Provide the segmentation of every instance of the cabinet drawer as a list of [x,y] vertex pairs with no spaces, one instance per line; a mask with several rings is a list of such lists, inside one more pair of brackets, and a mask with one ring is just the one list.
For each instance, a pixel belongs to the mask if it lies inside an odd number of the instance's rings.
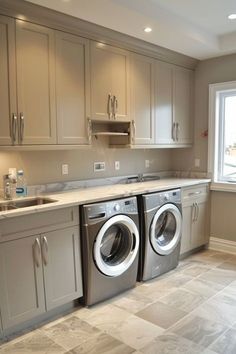
[[13,218],[6,219],[0,221],[0,242],[3,242],[15,239],[29,236],[38,234],[44,232],[55,230],[79,224],[79,207],[71,207],[69,208],[65,208],[54,210],[34,213]]
[[203,198],[205,201],[208,197],[209,189],[209,185],[207,184],[203,184],[205,185],[200,185],[195,187],[187,188],[182,189],[182,203],[185,204],[194,200],[198,200]]

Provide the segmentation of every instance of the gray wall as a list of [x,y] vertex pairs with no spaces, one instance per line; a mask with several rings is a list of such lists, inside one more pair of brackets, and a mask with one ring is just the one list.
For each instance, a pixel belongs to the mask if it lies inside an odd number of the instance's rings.
[[[0,152],[0,176],[8,172],[9,167],[23,168],[29,185],[70,180],[91,179],[91,178],[106,177],[118,175],[125,175],[134,173],[164,171],[171,169],[171,151],[166,149],[164,150],[148,150],[141,149],[141,150],[117,149],[108,148],[108,142],[104,139],[99,139],[93,143],[93,148],[68,151],[32,151],[16,153],[17,152]],[[93,161],[106,161],[106,172],[93,172]],[[69,176],[62,176],[61,171],[61,164],[69,163]],[[120,160],[120,170],[115,172],[114,165],[115,160]],[[145,168],[145,159],[150,159],[150,168]],[[0,188],[2,185],[2,178],[0,178]]]
[[[207,138],[203,138],[201,135],[208,127],[208,94],[209,84],[213,83],[231,81],[236,80],[236,54],[233,54],[200,62],[196,70],[195,85],[195,100],[194,143],[193,148],[189,149],[174,151],[172,152],[173,169],[203,171],[207,171],[207,155],[208,151]],[[236,193],[212,192],[211,195],[211,236],[229,240],[236,241]],[[194,158],[200,158],[201,162],[200,168],[194,168]]]

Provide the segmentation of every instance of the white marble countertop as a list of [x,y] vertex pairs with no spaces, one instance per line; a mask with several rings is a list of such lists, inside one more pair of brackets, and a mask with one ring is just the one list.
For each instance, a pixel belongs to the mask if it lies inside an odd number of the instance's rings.
[[[177,188],[180,188],[197,185],[210,182],[210,179],[177,178],[164,178],[159,180],[141,182],[126,184],[116,184],[79,189],[75,189],[67,191],[51,194],[45,194],[44,197],[50,198],[56,200],[56,202],[47,204],[28,207],[10,210],[0,212],[0,220],[7,218],[25,215],[37,212],[41,212],[60,208],[74,206],[96,202],[137,195],[160,191]],[[6,201],[0,200],[2,202]]]

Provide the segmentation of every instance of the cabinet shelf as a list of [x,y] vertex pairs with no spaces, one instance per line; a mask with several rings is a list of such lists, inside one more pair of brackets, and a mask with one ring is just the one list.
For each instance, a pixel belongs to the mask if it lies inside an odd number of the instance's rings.
[[92,135],[95,136],[127,136],[129,135],[128,132],[93,132]]

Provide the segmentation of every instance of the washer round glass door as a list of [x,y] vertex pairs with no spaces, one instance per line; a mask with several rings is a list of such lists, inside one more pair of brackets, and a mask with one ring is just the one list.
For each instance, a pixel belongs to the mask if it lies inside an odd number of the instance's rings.
[[118,276],[125,272],[131,265],[134,261],[138,252],[139,246],[139,233],[137,227],[132,219],[125,215],[117,215],[110,218],[101,228],[96,238],[94,245],[94,259],[99,270],[104,274],[108,276]]
[[182,220],[181,214],[178,208],[174,204],[168,203],[159,208],[154,217],[151,225],[150,232],[150,239],[152,246],[157,253],[161,255],[167,255],[171,253],[175,248],[180,240],[181,236]]

